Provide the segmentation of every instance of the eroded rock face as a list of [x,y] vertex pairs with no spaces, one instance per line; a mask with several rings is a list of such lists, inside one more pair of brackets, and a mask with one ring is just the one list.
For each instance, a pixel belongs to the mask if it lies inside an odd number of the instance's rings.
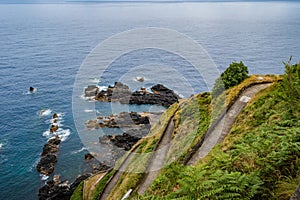
[[180,97],[172,91],[161,84],[154,85],[151,89],[152,93],[148,92],[143,88],[139,91],[132,92],[127,85],[120,82],[115,82],[115,86],[108,86],[107,90],[103,90],[99,91],[97,86],[88,86],[85,90],[85,96],[90,97],[95,96],[95,99],[99,101],[114,102],[119,102],[123,104],[155,104],[165,106],[169,106],[178,101]]

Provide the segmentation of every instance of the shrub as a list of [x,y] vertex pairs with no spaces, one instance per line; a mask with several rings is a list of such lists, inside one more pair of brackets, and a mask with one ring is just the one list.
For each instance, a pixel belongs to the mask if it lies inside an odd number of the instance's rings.
[[214,87],[213,86],[212,96],[215,97],[222,93],[225,89],[228,89],[239,84],[240,83],[248,77],[248,69],[241,60],[238,64],[238,62],[234,62],[229,65],[229,66],[221,75],[216,81]]

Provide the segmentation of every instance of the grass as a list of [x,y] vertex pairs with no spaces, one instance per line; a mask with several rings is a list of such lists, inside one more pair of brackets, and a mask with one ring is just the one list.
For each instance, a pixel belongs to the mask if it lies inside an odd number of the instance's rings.
[[[288,199],[299,183],[300,161],[300,122],[295,117],[291,111],[288,102],[283,99],[282,95],[285,91],[280,81],[272,86],[260,92],[253,98],[242,112],[233,126],[230,133],[222,144],[216,145],[212,151],[194,167],[187,167],[175,162],[163,168],[158,177],[144,196],[134,196],[133,199],[236,199]],[[258,76],[252,76],[239,85],[226,91],[226,103],[229,104],[241,90],[249,85],[263,80],[257,80]],[[181,109],[181,121],[179,127],[192,128],[188,124],[188,117]],[[283,78],[280,76],[263,76],[264,80],[268,81],[275,81]],[[191,108],[193,103],[189,101]],[[195,128],[192,129],[196,135]],[[207,124],[209,120],[204,120]]]
[[95,200],[97,200],[100,194],[103,190],[105,186],[108,181],[113,175],[115,172],[115,170],[112,170],[108,173],[100,180],[95,188],[93,198]]
[[70,199],[73,200],[82,200],[83,198],[83,187],[84,181],[81,181],[80,183],[75,190],[72,195]]
[[179,112],[176,113],[177,118],[175,118],[176,126],[171,143],[171,144],[166,161],[166,165],[170,164],[173,162],[181,162],[197,141],[201,139],[210,125],[211,117],[211,108],[210,104],[211,102],[210,93],[205,93],[199,94],[187,100],[184,105]]
[[252,84],[258,83],[271,82],[276,82],[283,79],[283,75],[251,75],[239,84],[225,91],[217,97],[212,99],[212,104],[213,108],[212,115],[212,119],[215,120],[228,105],[235,100],[236,96],[238,96],[240,92]]

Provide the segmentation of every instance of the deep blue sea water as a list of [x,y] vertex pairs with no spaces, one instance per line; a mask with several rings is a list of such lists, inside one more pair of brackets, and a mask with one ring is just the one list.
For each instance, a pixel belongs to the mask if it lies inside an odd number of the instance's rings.
[[[135,3],[41,4],[0,4],[0,109],[1,113],[0,126],[0,199],[37,199],[37,189],[45,183],[36,171],[35,166],[39,159],[42,148],[47,139],[46,134],[50,124],[49,120],[54,112],[62,114],[61,118],[62,128],[60,132],[66,139],[61,145],[58,162],[54,174],[60,174],[63,179],[73,180],[77,175],[85,170],[83,156],[86,151],[82,151],[83,146],[79,138],[74,124],[72,110],[72,93],[76,74],[84,59],[96,45],[115,34],[134,28],[155,27],[174,29],[190,37],[203,46],[214,61],[221,72],[233,61],[242,61],[248,66],[250,73],[283,73],[282,61],[287,61],[292,54],[295,62],[300,60],[300,45],[299,41],[300,31],[300,3],[292,2],[229,2],[227,3]],[[135,65],[136,59],[127,58],[106,73],[106,83],[112,84],[119,75],[121,66]],[[49,109],[53,112],[46,116],[39,116],[40,109]],[[140,66],[142,60],[147,60],[149,54],[138,53]],[[37,92],[33,94],[27,94],[29,86],[37,87]],[[99,109],[104,113],[110,113],[110,108],[103,105]],[[140,110],[149,109],[144,107],[133,107],[129,109]],[[164,61],[167,54],[156,53]],[[160,72],[160,68],[150,64],[154,71]],[[171,76],[166,72],[161,72],[161,76]],[[181,60],[175,60],[180,66]],[[198,91],[206,89],[201,86]],[[172,83],[176,86],[179,82]]]

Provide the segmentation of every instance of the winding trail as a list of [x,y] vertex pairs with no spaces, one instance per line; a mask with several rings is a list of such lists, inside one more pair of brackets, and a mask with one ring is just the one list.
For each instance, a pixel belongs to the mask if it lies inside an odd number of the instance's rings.
[[101,200],[106,200],[108,197],[110,193],[117,183],[119,179],[130,163],[138,148],[136,148],[131,152],[129,154],[121,164],[119,168],[118,168],[114,174],[109,180],[107,184],[105,186],[103,190],[98,199]]
[[198,150],[192,155],[190,160],[186,163],[189,165],[195,165],[199,160],[207,155],[212,149],[216,144],[222,142],[226,136],[229,132],[238,115],[239,115],[242,110],[251,99],[253,97],[261,90],[266,88],[270,86],[272,84],[270,83],[261,83],[263,84],[258,84],[250,87],[248,88],[240,94],[237,100],[230,106],[228,110],[223,113],[219,118],[216,123],[211,126],[205,135],[204,138],[203,142]]
[[171,117],[167,126],[167,127],[163,133],[159,142],[153,152],[153,154],[148,162],[149,162],[146,172],[145,176],[139,185],[139,187],[137,191],[139,194],[144,194],[147,189],[156,177],[157,177],[160,170],[163,166],[165,162],[165,159],[169,150],[170,146],[170,142],[172,137],[172,133],[174,129],[174,117]]

